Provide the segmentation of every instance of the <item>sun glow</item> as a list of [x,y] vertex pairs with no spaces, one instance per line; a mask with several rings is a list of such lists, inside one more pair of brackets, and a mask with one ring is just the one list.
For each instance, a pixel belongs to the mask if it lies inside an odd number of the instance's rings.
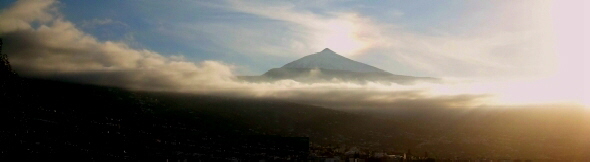
[[353,22],[345,20],[334,20],[325,25],[325,28],[321,30],[318,39],[321,42],[319,43],[321,46],[317,48],[329,48],[337,52],[342,55],[347,56],[351,55],[351,54],[360,49],[363,48],[363,42],[359,40],[355,37],[355,32],[356,28]]
[[582,89],[573,84],[568,84],[567,80],[562,79],[555,77],[551,77],[547,78],[542,78],[523,80],[486,81],[456,81],[446,81],[450,83],[430,85],[433,95],[450,95],[473,94],[485,94],[489,95],[489,98],[480,102],[480,104],[487,105],[503,105],[507,106],[530,105],[551,105],[556,104],[561,105],[584,106],[590,109],[590,103],[588,103],[588,96],[585,96]]

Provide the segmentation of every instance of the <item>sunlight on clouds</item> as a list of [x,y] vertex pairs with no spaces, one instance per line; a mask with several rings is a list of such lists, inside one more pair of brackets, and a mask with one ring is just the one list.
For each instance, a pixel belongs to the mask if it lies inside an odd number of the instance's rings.
[[552,26],[556,32],[556,36],[555,40],[556,44],[555,53],[558,55],[557,60],[559,66],[555,75],[555,84],[569,87],[569,89],[576,89],[578,96],[571,96],[582,100],[588,108],[590,105],[590,87],[588,84],[590,80],[590,68],[589,64],[590,60],[588,47],[587,43],[590,35],[587,28],[588,26],[588,9],[590,3],[579,1],[554,1],[551,3],[553,12],[551,16],[553,21]]
[[[583,90],[584,83],[575,76],[580,70],[575,66],[561,65],[560,72],[575,70],[571,73],[559,73],[551,76],[516,80],[503,78],[493,80],[488,78],[478,79],[447,79],[442,83],[417,83],[412,85],[369,83],[359,84],[335,80],[321,83],[303,83],[291,80],[284,80],[273,82],[253,83],[238,81],[232,71],[234,67],[217,61],[204,61],[200,63],[192,63],[181,58],[163,56],[156,52],[144,49],[136,49],[120,42],[100,42],[92,36],[80,30],[72,23],[50,11],[52,3],[41,3],[37,1],[24,1],[0,13],[0,22],[12,21],[19,22],[19,26],[7,26],[3,22],[0,29],[1,36],[7,40],[5,46],[14,68],[38,77],[52,77],[43,73],[33,73],[37,71],[51,71],[52,76],[61,75],[80,82],[123,87],[133,89],[247,96],[287,99],[327,105],[349,106],[365,104],[384,107],[415,105],[434,108],[443,107],[449,108],[460,107],[470,108],[482,106],[508,105],[545,104],[563,103],[568,104],[588,104],[588,99]],[[479,42],[475,41],[426,37],[408,33],[393,33],[406,40],[383,38],[371,23],[362,21],[353,15],[324,20],[309,14],[305,14],[317,28],[312,28],[320,34],[315,35],[321,46],[329,46],[341,53],[352,53],[369,45],[384,46],[394,51],[417,52],[402,46],[407,45],[414,49],[429,48],[428,52],[436,52],[441,49],[454,51],[464,48],[470,52],[478,47],[490,47],[485,45],[505,40],[520,42],[527,42],[516,38],[522,34],[511,35],[510,39],[486,39]],[[463,57],[455,54],[442,52],[431,56],[422,51],[418,51],[423,57],[434,56],[449,58],[462,61],[471,61],[489,58],[472,56]],[[304,20],[296,19],[299,14],[290,11],[282,14],[291,17],[281,19],[300,23]],[[575,60],[576,56],[563,54],[560,59]],[[35,29],[31,24],[40,20],[41,26]],[[22,9],[22,6],[37,6],[31,9]],[[497,68],[503,66],[492,63],[491,67]],[[377,40],[393,40],[381,44]],[[359,37],[359,33],[364,33],[363,38]],[[457,42],[445,44],[449,40]],[[528,32],[527,37],[534,34]]]
[[342,21],[332,21],[327,24],[322,33],[327,33],[325,34],[320,34],[320,38],[317,38],[322,46],[330,48],[333,50],[338,51],[338,53],[345,55],[352,53],[357,50],[359,50],[362,46],[362,42],[358,40],[354,37],[354,26],[352,22]]
[[264,2],[255,2],[245,3],[241,1],[228,1],[233,9],[242,12],[261,16],[266,19],[278,20],[290,23],[293,28],[301,28],[306,34],[301,37],[309,37],[308,42],[304,42],[305,45],[297,45],[307,47],[309,51],[316,51],[325,48],[330,48],[345,56],[350,56],[361,49],[366,47],[368,43],[364,40],[359,38],[359,33],[364,27],[360,25],[365,22],[355,13],[342,12],[328,13],[325,15],[319,15],[311,12],[295,10],[295,6],[289,3],[274,3],[271,5]]
[[316,26],[317,30],[315,31],[317,36],[314,39],[320,47],[326,47],[338,52],[338,54],[349,57],[358,54],[361,50],[371,46],[376,41],[371,35],[372,30],[374,30],[373,24],[368,20],[361,18],[355,13],[338,13],[338,16],[334,19],[328,20],[320,26]]
[[[489,94],[493,95],[485,101],[485,104],[492,105],[516,105],[539,104],[570,104],[577,105],[582,104],[586,106],[590,106],[584,99],[581,91],[574,85],[568,85],[567,80],[552,77],[552,78],[535,79],[521,80],[517,81],[511,80],[497,80],[493,81],[473,80],[450,80],[446,81],[446,84],[432,84],[432,93],[436,95],[447,95],[470,94]],[[564,86],[553,86],[555,85],[566,85]]]
[[[487,78],[511,78],[516,79],[534,77],[547,77],[556,71],[555,38],[555,33],[552,28],[551,1],[507,1],[497,2],[481,11],[466,10],[459,13],[475,12],[479,14],[454,15],[451,26],[466,26],[465,30],[453,33],[442,30],[435,26],[429,27],[437,31],[433,34],[426,31],[416,31],[402,22],[395,23],[367,15],[363,11],[330,9],[325,8],[319,9],[306,3],[297,3],[284,1],[268,3],[260,1],[245,1],[229,0],[226,10],[257,16],[257,20],[277,20],[281,26],[287,26],[290,30],[277,32],[266,29],[247,29],[251,32],[263,34],[247,36],[251,39],[260,40],[249,44],[234,41],[233,37],[211,39],[227,39],[225,46],[241,51],[251,51],[253,46],[261,47],[257,54],[276,56],[301,56],[316,52],[324,48],[330,48],[340,54],[356,60],[360,60],[395,74],[441,77]],[[273,37],[280,37],[288,45],[274,44],[270,46],[268,42],[277,42]]]

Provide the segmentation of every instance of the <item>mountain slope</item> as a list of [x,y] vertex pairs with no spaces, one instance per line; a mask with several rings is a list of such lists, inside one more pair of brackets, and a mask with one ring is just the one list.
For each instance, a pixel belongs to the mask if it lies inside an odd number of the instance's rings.
[[330,82],[335,79],[343,81],[359,83],[374,82],[406,84],[410,84],[416,81],[435,81],[439,80],[435,78],[398,75],[389,73],[384,70],[374,67],[370,65],[358,62],[339,55],[335,52],[327,48],[318,53],[306,56],[292,62],[288,63],[281,67],[271,69],[261,76],[238,76],[239,79],[251,82],[263,82],[289,79],[301,82],[313,83],[314,82]]
[[334,70],[341,70],[353,72],[368,73],[384,73],[385,71],[381,69],[362,63],[355,61],[339,55],[327,48],[320,52],[310,55],[304,57],[289,63],[280,68],[295,68],[312,69],[316,68]]

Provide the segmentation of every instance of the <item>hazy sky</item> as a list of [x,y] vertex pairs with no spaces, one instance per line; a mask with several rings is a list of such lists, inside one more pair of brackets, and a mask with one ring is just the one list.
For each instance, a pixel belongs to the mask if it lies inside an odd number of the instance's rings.
[[[587,85],[589,66],[583,63],[588,62],[588,2],[580,1],[345,1],[200,1],[178,0],[171,1],[149,0],[111,0],[91,1],[69,0],[25,0],[19,1],[5,0],[0,2],[0,37],[5,38],[6,50],[15,68],[23,73],[42,70],[57,71],[86,71],[85,75],[72,78],[94,82],[114,82],[113,77],[119,85],[136,88],[176,86],[206,89],[222,83],[239,85],[231,80],[236,75],[259,75],[271,68],[279,67],[298,58],[329,48],[344,56],[375,66],[395,74],[474,80],[466,85],[427,86],[441,94],[463,95],[468,92],[478,96],[482,94],[502,94],[505,102],[532,103],[544,101],[588,103],[589,89]],[[106,78],[88,74],[90,70],[102,71],[115,71]],[[286,82],[261,89],[268,89],[301,84]],[[120,71],[134,71],[132,75]],[[157,67],[159,72],[149,71]]]

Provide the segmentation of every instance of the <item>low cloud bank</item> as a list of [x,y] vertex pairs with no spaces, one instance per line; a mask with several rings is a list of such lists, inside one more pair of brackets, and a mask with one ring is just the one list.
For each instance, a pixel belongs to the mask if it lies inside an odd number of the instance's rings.
[[32,77],[48,78],[110,86],[115,86],[139,90],[184,92],[206,94],[218,94],[239,96],[277,98],[335,107],[388,107],[437,108],[480,107],[490,104],[489,99],[492,95],[484,92],[470,93],[464,91],[444,92],[446,85],[429,83],[419,83],[412,85],[386,84],[373,83],[359,84],[344,82],[302,83],[291,80],[283,80],[275,82],[262,82],[256,83],[239,81],[232,72],[233,66],[216,61],[205,61],[198,63],[189,62],[178,56],[164,56],[146,49],[135,49],[122,42],[99,41],[94,37],[82,31],[74,24],[64,19],[55,6],[56,1],[18,1],[11,7],[0,12],[0,36],[5,40],[4,52],[8,55],[12,65],[21,75]]
[[[0,35],[5,41],[5,52],[9,55],[12,65],[24,76],[49,77],[55,76],[90,83],[139,89],[170,90],[177,90],[183,87],[197,88],[205,90],[209,87],[218,87],[232,81],[231,67],[215,61],[204,61],[198,64],[188,62],[179,57],[167,57],[146,49],[134,49],[122,42],[100,42],[92,36],[80,30],[71,22],[64,20],[55,7],[56,1],[19,1],[13,6],[3,11],[0,16]],[[39,27],[34,27],[33,23],[39,23]]]

